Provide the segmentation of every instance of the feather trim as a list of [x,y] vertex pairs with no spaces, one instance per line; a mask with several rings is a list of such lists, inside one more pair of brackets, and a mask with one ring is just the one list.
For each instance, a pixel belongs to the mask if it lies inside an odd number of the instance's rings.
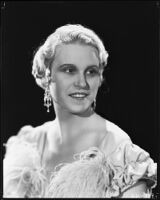
[[111,176],[111,172],[109,167],[106,162],[105,155],[100,151],[96,148],[92,148],[88,150],[79,154],[75,156],[79,158],[80,159],[75,161],[72,163],[64,164],[57,166],[61,169],[56,168],[52,175],[50,184],[47,191],[47,197],[51,198],[56,197],[91,197],[105,197],[105,195],[106,191],[110,184]]
[[37,150],[36,145],[22,141],[16,139],[9,148],[6,155],[4,159],[4,176],[3,180],[4,190],[3,195],[4,193],[4,197],[41,197],[45,195],[46,180],[45,176],[44,171],[40,164],[40,156],[38,151]]

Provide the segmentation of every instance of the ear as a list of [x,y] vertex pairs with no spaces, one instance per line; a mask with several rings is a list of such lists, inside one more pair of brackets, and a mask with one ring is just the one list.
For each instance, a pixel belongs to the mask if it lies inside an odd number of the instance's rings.
[[52,69],[54,68],[50,69],[50,83],[54,83],[55,81],[55,70]]
[[50,84],[52,81],[52,83],[55,82],[55,77],[53,71],[47,68],[46,71],[45,77],[47,82]]

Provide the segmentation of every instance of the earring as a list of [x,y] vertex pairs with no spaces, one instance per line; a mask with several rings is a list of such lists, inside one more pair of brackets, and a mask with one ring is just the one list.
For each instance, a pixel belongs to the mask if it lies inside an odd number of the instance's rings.
[[93,110],[95,110],[96,106],[96,99],[94,99],[93,104]]
[[100,82],[99,86],[100,88],[103,82],[103,77],[104,76],[100,75]]
[[50,79],[49,75],[49,71],[46,70],[46,84],[44,96],[44,106],[48,107],[47,108],[47,112],[49,112],[49,108],[51,105],[52,100],[49,87],[49,83]]
[[44,97],[44,106],[48,107],[47,108],[47,112],[49,112],[49,107],[51,106],[51,102],[52,102],[50,91],[48,86],[45,90]]

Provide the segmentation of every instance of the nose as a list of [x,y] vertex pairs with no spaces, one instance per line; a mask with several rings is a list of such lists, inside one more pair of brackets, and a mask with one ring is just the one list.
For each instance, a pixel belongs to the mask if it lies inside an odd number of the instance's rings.
[[79,74],[76,79],[75,84],[75,86],[79,88],[88,89],[88,84],[86,80],[86,78],[84,74]]

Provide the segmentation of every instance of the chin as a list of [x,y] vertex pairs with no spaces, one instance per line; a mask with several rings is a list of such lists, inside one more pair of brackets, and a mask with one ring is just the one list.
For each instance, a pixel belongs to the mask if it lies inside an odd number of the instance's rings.
[[82,115],[87,113],[90,109],[89,110],[90,106],[85,107],[87,106],[83,107],[85,106],[81,107],[83,106],[72,106],[72,108],[68,109],[70,113],[77,115]]

